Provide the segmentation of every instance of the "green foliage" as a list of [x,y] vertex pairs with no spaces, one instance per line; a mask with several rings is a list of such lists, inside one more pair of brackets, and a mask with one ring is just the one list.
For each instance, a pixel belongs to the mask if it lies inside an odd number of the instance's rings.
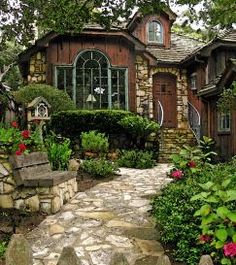
[[[2,71],[2,73],[6,71],[7,67],[9,66],[17,60],[17,55],[22,51],[22,47],[18,45],[15,42],[11,41],[10,42],[6,42],[6,47],[2,51],[0,48],[0,74]],[[18,86],[22,84],[22,80],[19,69],[18,69],[17,65],[12,65],[5,75],[4,76],[2,81],[7,85],[13,89],[15,90],[19,87]]]
[[108,152],[109,145],[108,140],[104,133],[100,133],[95,131],[91,131],[89,132],[83,132],[81,135],[81,145],[82,149],[84,152],[88,151],[93,152],[104,153]]
[[156,221],[161,237],[161,241],[166,244],[169,244],[174,251],[174,256],[175,260],[190,265],[194,265],[198,264],[200,255],[209,252],[211,248],[207,245],[199,244],[197,240],[201,230],[199,227],[200,223],[200,218],[193,219],[194,212],[203,204],[195,201],[190,201],[191,197],[200,192],[200,188],[197,183],[203,183],[211,178],[211,168],[205,166],[202,172],[198,172],[194,175],[191,175],[181,181],[171,183],[163,189],[161,195],[155,197],[152,203],[152,214]]
[[37,97],[41,96],[45,98],[51,106],[53,110],[50,110],[54,113],[65,110],[72,110],[76,108],[73,102],[70,98],[68,94],[63,91],[45,84],[32,84],[27,86],[26,86],[13,93],[15,99],[17,103],[25,104],[29,103]]
[[105,160],[106,159],[100,158],[98,159],[84,160],[81,166],[82,171],[83,171],[89,174],[94,177],[98,178],[102,178],[111,176],[111,175],[115,174],[118,169],[116,165],[113,162]]
[[[208,235],[211,239],[211,241],[207,243],[215,248],[215,255],[218,260],[221,260],[221,264],[235,264],[236,260],[227,255],[227,252],[223,251],[223,248],[229,243],[236,243],[236,231],[235,227],[236,219],[236,191],[235,187],[236,177],[235,162],[232,162],[227,168],[231,166],[233,170],[233,174],[228,171],[228,173],[220,172],[222,174],[212,178],[212,179],[207,182],[203,184],[199,184],[202,191],[191,198],[191,201],[199,201],[204,204],[195,212],[194,216],[201,218],[201,222],[200,227],[203,235]],[[236,255],[236,250],[233,256],[234,258]]]
[[57,137],[55,134],[51,133],[53,134],[47,136],[45,140],[45,145],[48,153],[48,157],[52,168],[54,170],[67,170],[72,151],[70,147],[70,140],[67,138]]
[[202,140],[200,140],[200,146],[199,146],[204,155],[203,160],[204,162],[208,162],[210,163],[212,161],[213,157],[217,155],[218,154],[213,151],[215,145],[215,141],[211,138],[206,136],[203,136]]
[[[22,131],[18,128],[18,124],[16,122],[12,122],[12,127],[9,125],[2,123],[0,125],[0,143],[1,149],[9,153],[19,152],[18,153],[19,155],[23,153],[28,153],[34,151],[38,151],[43,150],[44,147],[43,142],[38,129],[33,130],[35,131],[30,131],[26,130]],[[21,147],[19,146],[22,145]]]
[[146,137],[150,135],[152,133],[157,133],[160,126],[156,122],[138,115],[135,115],[131,116],[127,116],[121,119],[122,120],[118,122],[126,131],[135,136]]
[[0,258],[3,257],[7,248],[7,242],[3,241],[0,241]]
[[224,89],[220,96],[220,97],[217,103],[217,107],[219,111],[223,113],[227,113],[233,110],[234,109],[236,109],[236,81],[234,81],[229,89]]
[[118,122],[122,127],[126,133],[132,135],[134,147],[141,149],[145,149],[145,144],[147,137],[151,134],[157,134],[158,131],[160,127],[158,123],[149,119],[143,117],[138,115],[135,115],[131,116],[127,116],[123,118]]
[[119,158],[117,162],[120,167],[136,168],[141,169],[151,168],[155,166],[156,163],[154,159],[153,158],[153,153],[147,151],[135,150],[123,150],[121,153]]
[[[140,11],[145,14],[159,13],[161,9],[165,9],[164,4],[178,4],[182,5],[187,4],[189,7],[189,21],[203,21],[211,28],[216,25],[223,27],[228,27],[233,24],[236,20],[235,12],[230,12],[236,9],[236,5],[234,0],[218,0],[212,1],[190,0],[144,0],[140,1],[134,0],[128,0],[120,4],[120,1],[104,1],[100,0],[94,1],[74,1],[54,0],[50,1],[44,0],[37,0],[31,1],[25,0],[21,0],[21,5],[14,5],[14,1],[2,0],[0,3],[1,16],[0,17],[0,30],[2,33],[2,42],[15,37],[18,42],[29,45],[29,41],[34,39],[36,34],[34,25],[38,28],[48,32],[51,31],[64,33],[67,32],[77,33],[81,31],[84,25],[88,22],[93,22],[101,24],[109,29],[113,21],[117,22],[119,17],[128,19],[133,11],[135,6],[138,6]],[[200,3],[202,7],[199,13],[193,7]]]
[[124,116],[135,115],[130,112],[118,110],[76,110],[74,111],[65,111],[52,115],[50,127],[54,131],[61,134],[61,135],[75,139],[83,132],[87,132],[92,130],[96,130],[103,133],[104,132],[107,134],[117,133],[121,133],[123,130],[122,126],[118,123]]
[[[173,169],[171,171],[170,176],[174,177],[177,179],[181,179],[183,174],[183,176],[188,176],[192,174],[194,174],[200,171],[204,165],[204,163],[210,163],[213,155],[216,155],[211,149],[214,142],[212,139],[204,136],[202,142],[201,140],[200,146],[193,146],[193,147],[185,145],[183,147],[180,151],[179,154],[175,154],[171,155],[171,158],[174,165]],[[180,177],[179,174],[175,175],[177,171],[181,173]]]

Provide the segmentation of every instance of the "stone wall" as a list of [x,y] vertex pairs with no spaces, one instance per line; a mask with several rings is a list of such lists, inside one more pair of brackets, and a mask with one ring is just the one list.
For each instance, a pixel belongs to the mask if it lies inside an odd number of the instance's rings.
[[188,106],[188,100],[187,79],[186,70],[181,70],[177,68],[171,67],[158,67],[150,69],[147,61],[140,56],[136,56],[136,103],[137,113],[148,117],[153,118],[154,113],[153,106],[153,81],[152,76],[157,73],[167,73],[176,76],[177,81],[176,85],[177,89],[177,128],[188,128],[187,116]]
[[148,61],[141,57],[142,56],[137,56],[136,59],[136,109],[139,114],[146,117],[153,118],[153,101],[152,82],[152,77],[149,72],[149,70]]
[[59,184],[52,187],[33,187],[28,188],[21,186],[17,187],[14,178],[12,171],[12,167],[9,161],[9,156],[4,154],[0,154],[0,208],[16,208],[18,209],[23,208],[28,209],[31,211],[40,211],[44,212],[48,214],[55,213],[60,210],[61,206],[74,196],[77,191],[77,183],[76,178],[69,180]]
[[37,52],[37,53],[33,55],[30,59],[29,72],[27,79],[28,83],[45,83],[46,81],[46,57],[45,52]]

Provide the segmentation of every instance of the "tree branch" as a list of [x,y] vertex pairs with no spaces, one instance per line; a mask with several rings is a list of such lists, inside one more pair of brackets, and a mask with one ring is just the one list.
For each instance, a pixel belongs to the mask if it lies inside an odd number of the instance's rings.
[[6,68],[3,70],[4,71],[0,73],[0,82],[2,82],[3,78],[9,71],[12,67],[16,65],[16,62],[14,62],[9,65],[3,68]]

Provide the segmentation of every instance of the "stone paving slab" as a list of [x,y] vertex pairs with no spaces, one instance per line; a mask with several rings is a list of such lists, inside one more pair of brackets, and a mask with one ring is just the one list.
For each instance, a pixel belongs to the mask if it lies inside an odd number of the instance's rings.
[[60,255],[64,246],[70,246],[74,248],[76,254],[81,260],[81,265],[109,265],[112,257],[115,252],[124,253],[130,265],[136,264],[139,260],[147,258],[150,260],[154,260],[163,253],[163,249],[161,245],[158,241],[158,234],[154,228],[154,224],[148,212],[151,208],[149,198],[154,195],[165,185],[171,181],[166,174],[170,167],[166,164],[161,164],[152,169],[143,170],[120,168],[120,175],[115,180],[99,184],[91,189],[84,192],[79,192],[70,202],[63,206],[60,212],[54,215],[48,216],[37,228],[30,232],[27,236],[33,250],[34,265],[56,265]]

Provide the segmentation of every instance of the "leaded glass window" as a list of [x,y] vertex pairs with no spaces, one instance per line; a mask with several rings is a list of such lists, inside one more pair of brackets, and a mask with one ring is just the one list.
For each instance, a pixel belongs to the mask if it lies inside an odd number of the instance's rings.
[[72,74],[73,68],[71,67],[63,67],[59,66],[61,67],[57,67],[56,76],[57,84],[57,88],[61,89],[68,93],[68,94],[72,99],[73,97],[73,89],[72,78]]
[[161,23],[160,23],[157,21],[153,21],[148,24],[148,40],[149,42],[162,44],[163,42],[163,29]]
[[128,68],[122,68],[112,67],[107,57],[102,52],[95,50],[88,50],[79,54],[73,66],[69,67],[61,66],[56,66],[55,77],[55,86],[66,91],[75,102],[78,108],[83,109],[105,109],[109,108],[122,109],[128,109]]

